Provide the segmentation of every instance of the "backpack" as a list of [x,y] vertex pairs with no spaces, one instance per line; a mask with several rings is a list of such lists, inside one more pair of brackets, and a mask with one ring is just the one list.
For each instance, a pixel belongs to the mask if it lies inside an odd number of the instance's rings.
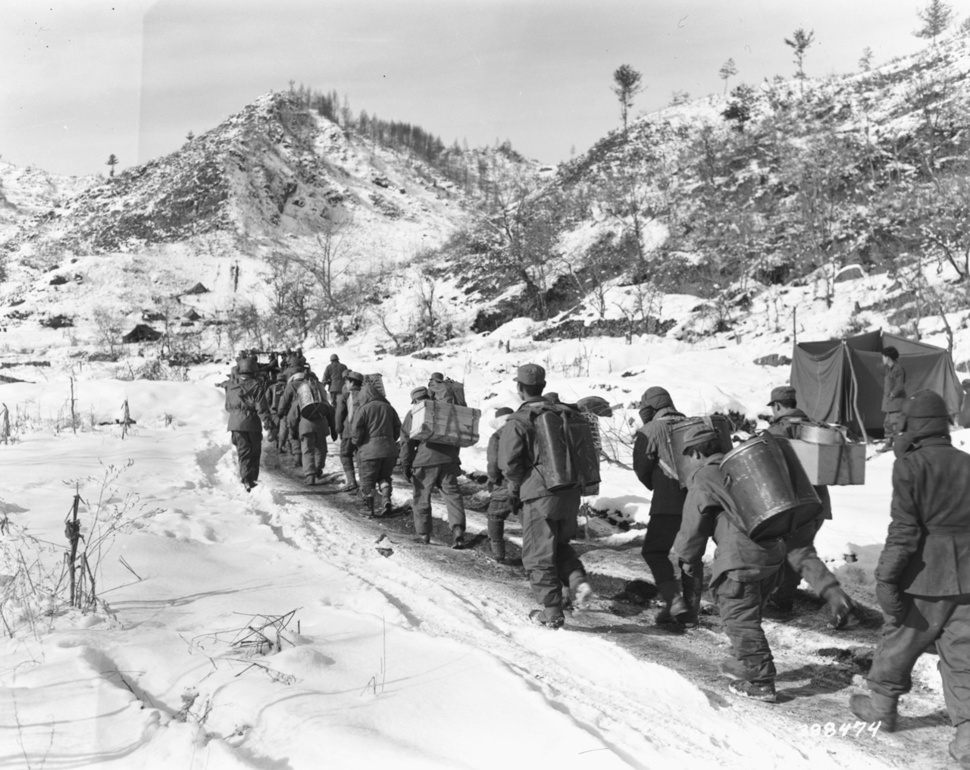
[[545,404],[532,410],[532,421],[536,437],[534,463],[541,472],[547,489],[552,492],[568,489],[579,489],[585,493],[590,492],[600,482],[599,455],[588,420],[582,412],[563,404]]
[[431,380],[428,385],[428,390],[433,400],[454,404],[460,406],[467,406],[463,383],[448,379],[442,380]]

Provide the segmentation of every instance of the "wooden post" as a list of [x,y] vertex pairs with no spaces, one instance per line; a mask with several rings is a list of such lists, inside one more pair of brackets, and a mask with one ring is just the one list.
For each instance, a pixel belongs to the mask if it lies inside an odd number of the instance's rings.
[[130,416],[128,402],[126,398],[122,406],[123,415],[122,416],[122,440],[126,437],[128,426],[130,422]]
[[70,407],[71,415],[71,421],[73,433],[76,435],[77,431],[77,419],[75,410],[76,404],[74,390],[74,378],[70,377],[71,393]]
[[793,325],[793,344],[797,345],[797,306],[794,306],[792,311]]
[[65,535],[69,542],[70,548],[67,558],[70,583],[69,588],[69,598],[71,606],[79,606],[79,598],[76,594],[76,568],[75,564],[80,536],[80,525],[78,521],[78,512],[80,500],[79,489],[77,487],[69,517],[65,524]]
[[9,418],[9,412],[6,404],[2,404],[2,416],[0,416],[0,437],[5,445],[9,444],[10,429]]

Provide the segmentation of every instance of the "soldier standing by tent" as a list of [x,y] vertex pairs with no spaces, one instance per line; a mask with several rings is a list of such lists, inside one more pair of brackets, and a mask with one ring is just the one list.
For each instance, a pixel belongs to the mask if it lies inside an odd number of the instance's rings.
[[891,733],[896,727],[898,698],[912,689],[911,671],[922,653],[936,646],[947,713],[957,732],[949,747],[950,755],[964,767],[970,767],[970,569],[970,456],[950,445],[948,408],[940,394],[924,389],[907,399],[904,406],[905,432],[897,437],[896,460],[893,466],[891,516],[886,542],[875,571],[877,600],[895,628],[879,644],[866,680],[872,695],[852,695],[850,703],[853,714],[868,722],[881,722],[881,728]]
[[353,444],[357,452],[361,496],[371,516],[375,515],[374,503],[375,487],[379,488],[382,502],[381,515],[388,515],[392,509],[392,475],[399,451],[398,442],[401,432],[401,421],[396,411],[372,383],[366,383],[361,388],[353,419],[351,432]]
[[[792,609],[795,591],[802,578],[808,582],[817,595],[828,603],[832,617],[831,625],[835,628],[843,627],[854,608],[853,602],[842,589],[838,580],[819,558],[814,545],[815,537],[825,520],[832,519],[831,499],[828,488],[823,485],[813,487],[822,503],[822,512],[815,519],[799,528],[786,541],[787,557],[779,576],[778,585],[769,601],[779,610],[789,613]],[[782,386],[772,389],[769,404],[773,413],[767,433],[788,438],[798,438],[798,425],[814,423],[803,411],[798,409],[795,389],[789,386]]]
[[661,461],[661,454],[669,445],[669,431],[672,424],[686,418],[677,410],[667,390],[661,387],[650,387],[644,392],[639,405],[639,413],[643,424],[635,438],[633,453],[633,467],[638,478],[652,493],[649,520],[641,551],[665,606],[656,618],[658,623],[668,622],[672,619],[689,626],[697,626],[702,586],[703,567],[701,561],[690,570],[682,570],[676,558],[671,556],[671,550],[681,525],[686,491],[681,486],[673,466],[672,458],[668,458],[667,469]]
[[[458,481],[460,471],[459,446],[411,439],[413,408],[404,417],[399,457],[405,477],[413,485],[413,516],[417,540],[426,543],[430,542],[432,527],[431,492],[437,486],[445,500],[448,519],[453,534],[452,549],[464,549],[465,543],[466,515]],[[427,387],[418,387],[410,393],[412,406],[431,397]]]
[[236,448],[241,482],[248,493],[257,484],[261,454],[262,424],[269,424],[270,416],[262,385],[256,377],[258,365],[254,358],[242,358],[236,365],[237,372],[235,378],[226,385],[225,408],[228,413],[228,422],[227,429],[232,433],[232,443]]
[[776,574],[785,559],[785,542],[777,538],[755,543],[739,528],[719,465],[724,458],[715,430],[702,423],[687,429],[684,439],[684,453],[688,458],[688,493],[684,506],[683,523],[673,548],[687,569],[703,558],[709,538],[713,537],[717,546],[712,565],[711,589],[716,600],[723,629],[730,639],[734,658],[722,664],[722,671],[732,679],[729,688],[735,694],[772,703],[777,699],[774,683],[776,672],[771,651],[761,623],[764,598],[774,584]]
[[895,435],[900,429],[902,404],[905,398],[905,371],[898,362],[899,354],[897,349],[893,346],[885,346],[882,351],[882,357],[885,368],[882,405],[882,411],[885,412],[884,425],[885,445],[878,451],[885,452],[892,449]]
[[336,406],[336,427],[340,440],[339,454],[346,482],[341,491],[350,493],[356,492],[359,488],[355,473],[354,456],[354,448],[352,438],[352,421],[354,416],[353,411],[356,406],[355,398],[361,389],[363,382],[363,375],[355,371],[347,371],[344,376],[344,390]]
[[522,559],[535,597],[543,609],[533,611],[529,616],[536,622],[551,629],[564,626],[563,599],[564,587],[569,589],[577,606],[583,607],[594,597],[581,560],[569,541],[575,535],[581,498],[581,488],[568,488],[552,491],[547,486],[541,470],[537,465],[537,437],[533,417],[534,409],[552,406],[541,396],[545,386],[545,369],[537,364],[526,364],[518,368],[515,382],[522,405],[508,419],[499,439],[498,466],[507,480],[509,499],[512,511],[520,510],[522,519]]

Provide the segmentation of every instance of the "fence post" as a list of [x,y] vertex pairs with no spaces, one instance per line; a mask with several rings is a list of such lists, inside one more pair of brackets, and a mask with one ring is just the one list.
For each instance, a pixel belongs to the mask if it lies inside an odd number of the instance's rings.
[[2,415],[0,415],[0,437],[5,445],[9,444],[10,427],[9,420],[9,412],[5,402],[2,406]]
[[78,521],[78,510],[81,499],[79,493],[79,485],[76,489],[71,511],[65,523],[65,535],[69,542],[70,548],[67,558],[70,584],[69,589],[70,606],[80,606],[76,588],[76,561],[78,545],[80,538],[80,525]]
[[122,406],[123,415],[122,416],[122,440],[126,437],[128,426],[130,422],[129,404],[126,398]]

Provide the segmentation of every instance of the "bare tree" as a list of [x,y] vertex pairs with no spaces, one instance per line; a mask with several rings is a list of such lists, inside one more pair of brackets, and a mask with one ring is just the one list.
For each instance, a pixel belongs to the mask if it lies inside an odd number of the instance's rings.
[[112,153],[109,157],[106,163],[110,168],[109,176],[112,178],[114,177],[115,167],[120,163],[116,155]]

